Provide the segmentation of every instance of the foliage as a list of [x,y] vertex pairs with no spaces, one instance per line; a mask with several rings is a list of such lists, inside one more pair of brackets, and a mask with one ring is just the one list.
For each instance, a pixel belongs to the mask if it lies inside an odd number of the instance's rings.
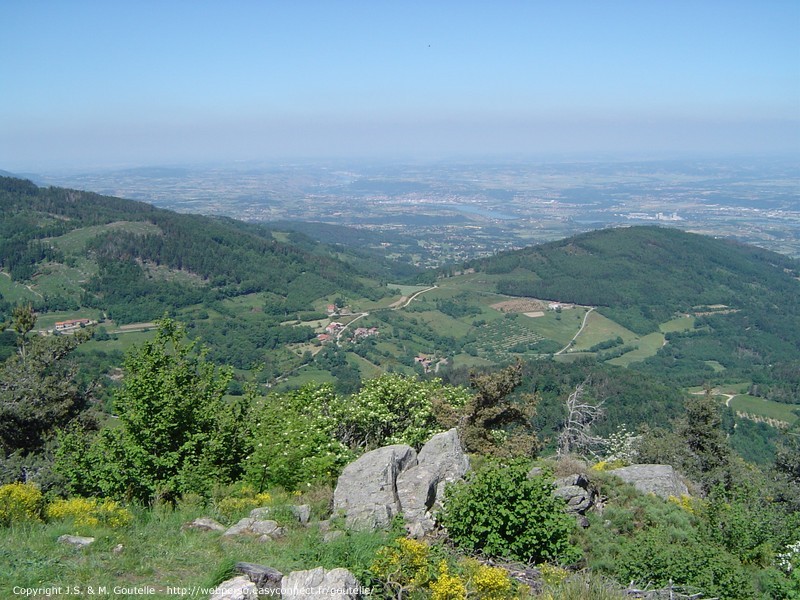
[[251,440],[252,452],[246,461],[246,479],[260,491],[265,486],[280,486],[288,490],[293,490],[303,486],[333,481],[340,471],[354,456],[349,447],[336,437],[336,431],[340,426],[343,403],[330,386],[311,384],[297,391],[279,395],[274,394],[257,401],[252,417],[255,424],[252,428]]
[[96,492],[115,498],[131,498],[147,502],[158,498],[170,500],[186,492],[208,495],[215,484],[233,481],[239,477],[247,443],[245,427],[245,400],[226,401],[223,397],[231,376],[230,370],[220,370],[207,361],[195,342],[186,342],[184,330],[172,320],[165,319],[159,322],[156,338],[127,356],[125,363],[126,376],[115,397],[115,405],[119,415],[120,427],[105,428],[92,444],[80,440],[81,432],[66,433],[59,456],[60,468],[70,482],[71,489],[85,494]]
[[445,504],[440,521],[458,547],[470,552],[480,551],[490,556],[506,557],[527,562],[531,560],[570,562],[577,559],[579,552],[570,542],[569,537],[575,526],[574,519],[565,513],[563,500],[552,495],[552,482],[543,477],[527,477],[529,464],[523,460],[515,460],[505,464],[490,460],[481,470],[468,474],[467,481],[448,486],[445,493]]
[[438,380],[426,381],[394,374],[387,374],[365,383],[361,391],[351,396],[339,396],[330,385],[309,385],[293,392],[272,395],[258,401],[254,413],[255,424],[252,435],[253,452],[247,460],[247,480],[256,486],[279,485],[287,489],[333,481],[344,466],[360,452],[388,444],[403,443],[419,447],[442,428],[436,421],[434,406],[443,405],[454,411],[466,403],[468,396],[466,390],[444,385]]
[[102,525],[112,528],[117,528],[129,525],[133,519],[133,515],[129,510],[110,499],[84,498],[76,497],[69,499],[57,499],[47,506],[45,512],[47,518],[51,520],[62,520],[69,519],[76,527],[91,527]]
[[469,378],[475,393],[466,406],[461,421],[460,434],[468,451],[488,454],[510,456],[532,456],[540,448],[530,421],[534,415],[537,398],[533,397],[526,398],[521,402],[515,402],[509,397],[512,391],[519,386],[522,380],[522,363],[518,362],[496,373],[474,374]]
[[433,600],[465,600],[469,597],[487,600],[511,600],[519,597],[518,586],[504,569],[486,565],[474,559],[449,557],[440,547],[431,547],[425,542],[404,538],[397,538],[394,543],[379,550],[370,568],[370,578],[390,598],[429,598]]
[[43,496],[38,487],[32,484],[24,483],[12,483],[0,486],[0,526],[7,526],[13,523],[28,522],[37,522],[41,520],[41,513],[43,505]]
[[37,336],[27,339],[25,334],[33,327],[32,317],[26,317],[30,310],[17,311],[15,322],[19,328],[19,351],[0,365],[0,450],[9,454],[16,451],[29,452],[39,450],[56,429],[67,424],[88,407],[91,396],[91,390],[77,381],[77,367],[68,359],[71,352],[89,336],[83,332],[68,336]]
[[215,511],[225,520],[229,522],[234,520],[238,516],[251,510],[258,507],[264,507],[272,504],[273,498],[271,494],[267,492],[256,492],[252,486],[242,486],[235,495],[227,495],[214,501],[214,505]]
[[621,545],[617,560],[619,565],[616,574],[619,580],[641,582],[663,587],[671,583],[696,587],[708,595],[717,596],[721,599],[751,599],[756,595],[752,581],[736,558],[723,550],[714,547],[695,537],[679,535],[665,527],[661,526],[640,532]]

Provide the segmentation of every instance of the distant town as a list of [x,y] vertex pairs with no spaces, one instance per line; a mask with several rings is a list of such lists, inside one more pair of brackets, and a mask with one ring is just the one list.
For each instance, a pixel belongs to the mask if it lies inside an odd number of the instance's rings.
[[68,186],[148,202],[178,211],[226,216],[253,222],[316,222],[347,226],[380,234],[372,245],[390,257],[425,267],[437,267],[603,227],[653,223],[721,237],[729,237],[795,257],[800,256],[800,165],[792,159],[699,160],[616,162],[580,161],[551,163],[545,162],[393,164],[360,165],[345,163],[242,164],[213,167],[157,167],[87,173],[33,174],[36,183]]

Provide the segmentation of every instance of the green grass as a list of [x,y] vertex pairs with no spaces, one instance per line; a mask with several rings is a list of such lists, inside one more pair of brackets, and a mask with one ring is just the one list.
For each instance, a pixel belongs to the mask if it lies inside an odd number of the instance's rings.
[[[629,343],[638,338],[636,334],[608,318],[600,314],[596,311],[592,311],[587,319],[586,326],[581,333],[576,339],[572,350],[577,351],[585,350],[601,342],[614,339],[619,336],[623,339],[624,343]],[[569,311],[562,311],[562,319],[564,313]]]
[[681,316],[659,325],[659,328],[662,333],[679,332],[693,329],[697,319],[693,316]]
[[423,285],[425,286],[417,285],[388,284],[387,287],[390,289],[398,289],[401,296],[410,296],[417,292],[418,292],[432,286]]
[[0,271],[0,296],[12,304],[28,302],[33,302],[40,299],[40,296],[30,290],[24,285],[13,281],[8,274]]
[[289,389],[301,387],[310,383],[334,383],[335,379],[330,372],[308,366],[299,369],[279,382],[274,389],[277,391],[284,391]]
[[638,347],[634,350],[623,355],[608,361],[609,364],[627,367],[634,362],[638,362],[655,355],[665,342],[664,334],[660,332],[654,332],[640,338],[634,342]]
[[[135,520],[130,526],[116,530],[103,527],[86,528],[79,533],[96,538],[96,542],[80,550],[56,541],[60,535],[77,533],[67,522],[19,525],[4,529],[0,535],[0,591],[4,591],[3,597],[14,597],[13,588],[63,588],[75,586],[81,590],[72,596],[123,599],[144,597],[131,588],[153,587],[155,593],[145,596],[152,598],[176,598],[176,593],[168,594],[167,588],[192,587],[210,588],[232,576],[231,567],[239,561],[268,565],[284,573],[323,566],[328,569],[346,567],[360,574],[370,565],[378,549],[390,542],[392,534],[388,532],[353,532],[325,544],[317,527],[303,527],[289,519],[278,521],[288,529],[285,537],[268,543],[257,542],[254,537],[242,536],[224,538],[217,532],[182,531],[181,526],[199,516],[213,515],[212,509],[196,506],[170,509],[137,510]],[[116,545],[122,545],[122,551],[114,552]],[[195,597],[209,598],[208,592]],[[114,592],[114,587],[127,589]],[[65,592],[54,597],[67,597]],[[105,593],[98,592],[104,586]]]
[[707,360],[702,362],[709,366],[716,372],[720,372],[725,370],[725,367],[717,361],[713,360]]
[[730,404],[734,411],[752,414],[793,424],[798,419],[798,415],[792,411],[800,410],[800,405],[795,404],[793,405],[776,402],[744,394],[733,397]]
[[142,344],[155,336],[155,330],[149,331],[138,331],[115,334],[118,339],[111,339],[103,341],[90,340],[80,345],[75,351],[79,353],[84,352],[89,352],[93,350],[98,350],[106,352],[111,352],[117,350],[125,353],[134,346]]

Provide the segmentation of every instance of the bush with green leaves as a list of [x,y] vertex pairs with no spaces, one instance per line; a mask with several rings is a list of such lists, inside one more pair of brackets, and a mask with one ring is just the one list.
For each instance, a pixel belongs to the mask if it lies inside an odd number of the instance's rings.
[[224,395],[231,377],[230,369],[219,369],[207,360],[205,351],[194,342],[185,340],[185,330],[171,319],[159,320],[156,337],[126,356],[123,384],[115,396],[115,405],[119,420],[119,427],[106,427],[95,440],[88,441],[84,432],[76,429],[64,434],[57,458],[57,466],[67,479],[70,493],[82,495],[95,495],[144,501],[173,500],[185,492],[208,496],[215,485],[234,481],[239,478],[247,446],[247,399],[225,400]]
[[338,395],[330,384],[310,384],[296,391],[270,396],[257,402],[253,415],[252,452],[246,461],[247,480],[259,489],[268,486],[278,485],[290,490],[335,480],[345,465],[363,451],[389,444],[405,443],[418,448],[433,435],[443,429],[435,417],[436,408],[442,406],[454,411],[466,404],[470,394],[465,389],[443,385],[440,380],[425,381],[393,374],[388,374],[366,382],[360,392],[351,396]]
[[279,395],[272,395],[257,402],[253,415],[252,452],[246,459],[246,480],[259,490],[277,485],[287,490],[332,481],[346,464],[354,458],[353,452],[334,435],[340,426],[340,416],[343,410],[341,399],[335,393],[331,385],[308,385],[297,391]]
[[518,459],[504,463],[490,461],[479,470],[469,473],[466,480],[446,487],[444,508],[439,517],[448,534],[458,547],[470,552],[481,552],[487,555],[523,561],[572,563],[580,558],[580,550],[570,542],[570,537],[576,526],[574,518],[566,514],[564,501],[552,494],[553,486],[552,480],[546,476],[527,477],[530,465],[527,461]]

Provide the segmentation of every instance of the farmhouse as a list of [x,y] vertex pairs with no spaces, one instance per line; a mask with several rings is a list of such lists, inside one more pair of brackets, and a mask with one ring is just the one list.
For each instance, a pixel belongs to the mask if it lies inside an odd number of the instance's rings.
[[65,331],[74,329],[79,327],[84,326],[91,324],[91,320],[86,318],[81,319],[73,319],[55,323],[55,331]]

